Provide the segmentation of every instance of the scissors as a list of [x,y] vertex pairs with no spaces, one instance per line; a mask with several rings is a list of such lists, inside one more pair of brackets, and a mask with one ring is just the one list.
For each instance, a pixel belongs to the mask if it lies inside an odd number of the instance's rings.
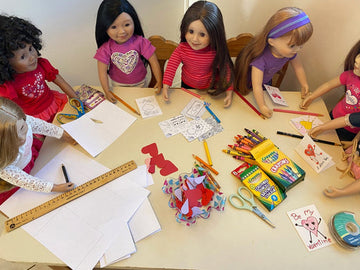
[[75,119],[79,118],[85,114],[85,110],[82,101],[76,98],[70,98],[69,101],[70,106],[72,107],[76,110],[77,114],[69,114],[61,113],[57,114],[56,119],[62,124],[64,124],[63,118],[71,119]]
[[[246,210],[250,211],[254,213],[258,216],[264,221],[274,228],[275,228],[275,226],[258,208],[254,200],[254,196],[251,192],[250,190],[245,187],[239,187],[238,192],[238,194],[233,194],[229,196],[229,202],[230,202],[232,206],[241,210]],[[235,202],[235,199],[241,202],[241,205],[237,202]],[[245,193],[249,193],[246,196]]]

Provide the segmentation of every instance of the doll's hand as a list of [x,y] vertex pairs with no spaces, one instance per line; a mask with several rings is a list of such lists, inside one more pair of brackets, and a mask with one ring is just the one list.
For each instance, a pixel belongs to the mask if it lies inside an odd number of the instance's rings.
[[312,101],[312,97],[310,93],[304,100],[302,100],[299,107],[302,109],[303,109],[307,110],[309,105],[311,104],[313,100]]
[[309,95],[310,91],[309,93],[309,88],[307,87],[302,87],[301,90],[301,99],[304,99]]
[[224,108],[226,108],[230,107],[231,103],[232,103],[233,91],[226,91],[226,96],[224,100]]
[[162,87],[162,83],[161,82],[157,82],[154,87],[155,90],[156,88],[155,92],[156,94],[160,94],[161,92]]
[[168,102],[169,101],[168,92],[169,85],[166,85],[166,83],[163,87],[163,92],[162,94],[164,101]]
[[54,184],[52,190],[50,191],[55,192],[64,192],[72,190],[75,186],[74,183],[69,182],[69,183],[58,184]]
[[68,143],[75,145],[78,143],[64,130],[61,139]]
[[111,102],[115,104],[117,101],[115,97],[113,95],[111,91],[105,91],[105,93],[106,99],[107,99]]
[[321,125],[319,126],[318,126],[309,130],[308,133],[308,135],[312,137],[316,137],[323,132]]
[[266,105],[262,105],[261,107],[260,105],[260,109],[259,107],[261,113],[267,118],[271,118],[273,113],[272,110],[269,109]]
[[346,195],[348,194],[344,193],[342,189],[334,188],[336,187],[329,186],[328,188],[323,191],[324,195],[328,197],[334,198]]

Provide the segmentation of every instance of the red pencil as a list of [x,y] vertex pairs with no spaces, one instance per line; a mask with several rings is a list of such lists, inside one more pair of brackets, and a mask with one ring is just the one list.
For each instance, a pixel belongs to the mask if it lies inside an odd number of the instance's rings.
[[305,111],[301,111],[287,110],[283,109],[273,108],[273,111],[276,112],[292,113],[295,114],[308,115],[317,116],[321,117],[319,116],[325,116],[322,114],[309,112]]
[[234,92],[250,107],[254,112],[258,114],[261,118],[266,119],[265,116],[260,113],[250,102],[237,91],[235,90]]
[[187,89],[182,87],[181,89],[186,92],[200,99],[203,99],[203,97],[201,97],[201,95],[195,93]]

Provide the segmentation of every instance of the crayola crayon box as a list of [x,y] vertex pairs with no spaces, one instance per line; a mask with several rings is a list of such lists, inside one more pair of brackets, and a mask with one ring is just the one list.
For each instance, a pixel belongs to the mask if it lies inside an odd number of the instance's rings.
[[276,147],[270,139],[266,139],[253,148],[250,152],[262,170],[284,191],[288,190],[300,182],[304,180],[305,175],[305,171],[302,169],[285,155],[285,154]]
[[254,195],[270,212],[285,199],[286,195],[269,177],[259,166],[254,165],[241,172],[241,166],[232,171],[232,174],[241,180],[241,181]]

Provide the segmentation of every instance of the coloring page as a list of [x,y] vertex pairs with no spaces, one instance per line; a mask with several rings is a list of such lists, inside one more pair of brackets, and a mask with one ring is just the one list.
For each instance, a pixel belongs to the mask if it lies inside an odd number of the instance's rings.
[[266,85],[264,85],[265,88],[273,102],[280,105],[284,106],[288,106],[287,102],[286,101],[281,94],[280,90],[277,88],[272,86]]
[[216,120],[211,116],[203,120],[212,127],[211,128],[211,129],[200,136],[198,138],[199,141],[202,141],[211,137],[223,131],[223,128],[220,123],[216,122]]
[[299,145],[295,148],[295,150],[313,169],[318,173],[330,167],[335,164],[333,163],[332,157],[322,150],[311,138],[311,137],[306,134],[305,134]]
[[298,117],[290,120],[290,124],[302,135],[305,135],[311,129],[323,124],[323,123],[318,117],[309,115],[304,115],[299,117]]
[[159,125],[166,137],[170,137],[177,134],[182,131],[185,127],[187,122],[188,122],[185,116],[183,115],[178,115],[167,120],[160,122],[159,121]]
[[211,126],[205,122],[202,118],[198,118],[196,119],[186,123],[185,129],[181,131],[181,132],[186,139],[190,142],[194,140],[203,134],[207,132],[211,129]]
[[190,118],[195,119],[201,117],[205,111],[204,102],[201,100],[197,98],[193,98],[186,106],[182,111],[181,114],[182,114]]
[[330,234],[326,223],[321,216],[315,205],[311,205],[287,212],[289,218],[309,252],[315,250],[331,245],[333,241]]
[[140,111],[142,117],[145,118],[146,118],[163,114],[156,100],[155,96],[147,96],[149,97],[140,98],[136,99],[136,102]]

